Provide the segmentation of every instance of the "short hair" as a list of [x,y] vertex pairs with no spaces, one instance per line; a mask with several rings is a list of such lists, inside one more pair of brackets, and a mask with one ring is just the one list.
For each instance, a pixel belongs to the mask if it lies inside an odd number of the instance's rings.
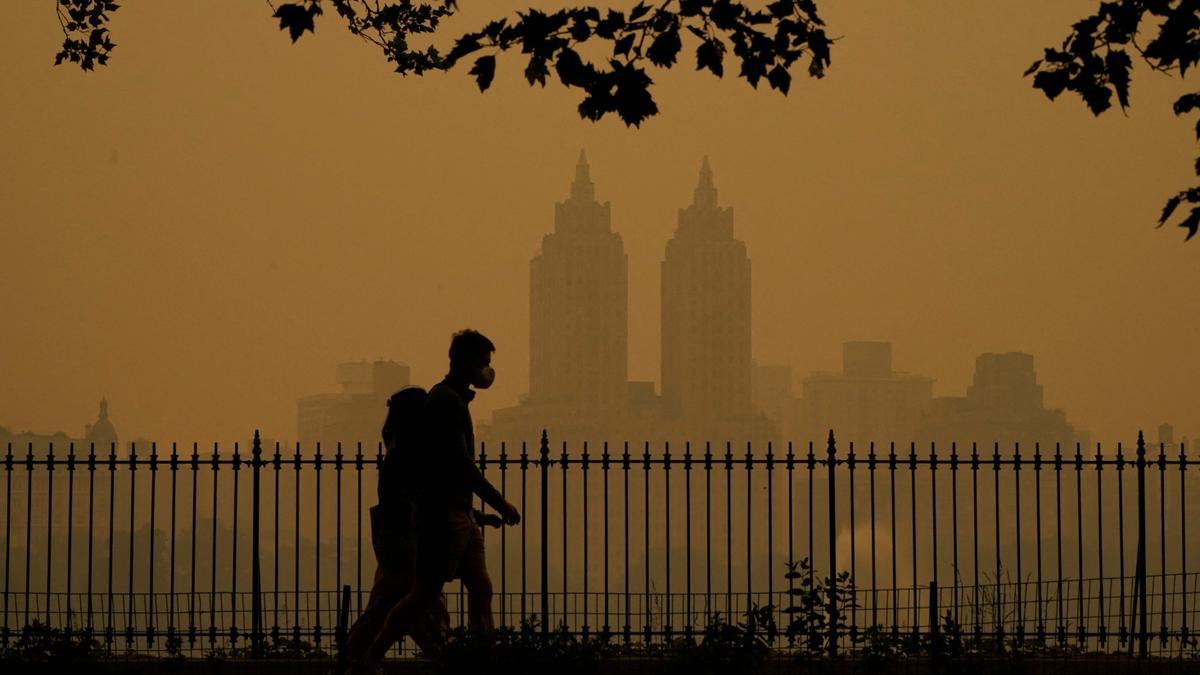
[[452,337],[449,349],[450,363],[452,367],[466,362],[474,358],[495,352],[495,347],[492,341],[481,333],[472,329],[468,328],[455,333]]

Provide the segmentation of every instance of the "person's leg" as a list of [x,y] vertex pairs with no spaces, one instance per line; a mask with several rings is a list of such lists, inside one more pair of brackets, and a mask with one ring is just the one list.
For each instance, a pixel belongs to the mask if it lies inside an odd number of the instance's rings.
[[372,587],[367,605],[349,630],[345,645],[345,660],[348,665],[364,659],[367,648],[379,633],[390,610],[403,595],[406,588],[398,585],[395,580],[387,574],[382,566],[377,566]]
[[449,629],[448,622],[448,613],[446,612],[444,594],[440,592],[432,606],[427,611],[416,614],[415,623],[409,634],[422,653],[431,654],[437,651],[442,645]]
[[482,532],[474,522],[469,521],[467,531],[467,538],[459,568],[459,574],[467,591],[468,603],[469,626],[473,632],[491,633],[494,629],[494,620],[492,612],[493,586],[487,568]]
[[362,665],[368,648],[378,635],[391,608],[411,588],[412,572],[411,561],[405,566],[405,556],[411,549],[403,532],[386,521],[382,507],[377,505],[370,509],[371,534],[372,546],[377,562],[373,583],[367,605],[348,632],[343,654],[346,665]]
[[[394,621],[392,625],[385,625],[387,617],[401,599],[413,588],[413,571],[410,564],[407,570],[392,572],[384,583],[376,586],[383,588],[383,592],[377,593],[373,588],[371,600],[362,617],[355,623],[347,643],[347,663],[366,662],[366,653],[372,642],[380,641],[379,649],[384,653],[394,644],[404,638],[403,627]],[[418,614],[415,622],[407,633],[422,652],[431,653],[436,650],[448,627],[438,614],[445,614],[444,595],[438,594],[438,609],[429,614]]]
[[441,648],[448,632],[448,621],[443,621],[441,616],[444,612],[443,594],[438,593],[438,598],[432,607],[416,616],[416,624],[410,632],[410,636],[423,654],[434,654]]
[[446,635],[449,631],[449,616],[445,593],[443,592],[439,599],[436,617],[438,621],[439,630],[441,635]]
[[405,634],[413,635],[424,652],[431,653],[438,651],[443,634],[436,618],[440,608],[442,588],[448,576],[447,571],[454,569],[461,551],[461,544],[449,519],[429,518],[418,535],[413,564],[413,581],[410,591],[392,607],[377,638],[368,649],[368,660],[372,663],[381,660],[394,640]]
[[424,651],[436,651],[438,645],[429,643],[431,636],[421,630],[423,616],[430,616],[436,609],[444,582],[424,575],[413,583],[412,590],[392,606],[384,620],[382,628],[367,649],[365,661],[369,664],[377,663],[382,660],[393,643],[403,634],[420,635],[421,641],[427,643],[421,646]]

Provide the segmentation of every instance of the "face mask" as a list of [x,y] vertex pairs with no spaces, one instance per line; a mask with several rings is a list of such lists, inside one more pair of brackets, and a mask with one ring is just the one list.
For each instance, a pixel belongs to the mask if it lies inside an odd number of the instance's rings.
[[476,388],[483,389],[489,388],[495,380],[495,370],[490,366],[485,366],[478,371],[477,378],[473,384]]

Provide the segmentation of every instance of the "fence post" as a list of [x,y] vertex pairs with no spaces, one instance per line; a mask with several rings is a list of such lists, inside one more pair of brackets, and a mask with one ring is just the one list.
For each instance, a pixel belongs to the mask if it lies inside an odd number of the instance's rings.
[[1147,582],[1145,545],[1146,541],[1145,506],[1145,445],[1143,433],[1139,430],[1136,454],[1137,480],[1138,517],[1138,541],[1135,583],[1138,589],[1139,617],[1138,637],[1139,641],[1139,655],[1142,659],[1148,656],[1147,610]]
[[547,432],[543,428],[540,447],[541,519],[540,569],[541,577],[540,589],[541,611],[541,630],[543,635],[548,635],[549,608],[548,585],[548,485],[549,446]]
[[935,658],[939,655],[940,645],[940,634],[938,602],[937,581],[934,580],[929,583],[929,630],[931,638],[930,645],[931,657]]
[[252,613],[252,627],[251,631],[252,653],[254,658],[261,658],[263,649],[262,600],[262,592],[260,558],[260,488],[261,442],[259,430],[255,429],[252,446]]
[[836,498],[835,489],[836,447],[834,433],[831,428],[828,438],[827,466],[828,470],[829,573],[829,607],[828,644],[827,648],[830,656],[836,656],[838,636],[838,626],[839,620],[837,602],[836,538]]
[[351,594],[351,587],[348,583],[342,586],[338,612],[336,632],[336,654],[337,672],[342,672],[346,669],[347,661],[346,647],[349,619],[349,609]]

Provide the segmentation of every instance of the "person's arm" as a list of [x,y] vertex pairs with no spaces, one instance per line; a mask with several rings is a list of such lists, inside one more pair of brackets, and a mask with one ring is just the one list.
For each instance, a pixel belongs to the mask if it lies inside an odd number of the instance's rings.
[[455,402],[439,397],[430,401],[434,405],[431,411],[435,428],[438,429],[441,442],[439,444],[445,453],[446,466],[451,480],[467,486],[487,504],[497,510],[502,511],[502,506],[507,503],[499,492],[481,473],[472,456],[471,450],[468,446],[466,433],[460,426],[460,421],[466,413],[454,409]]
[[457,449],[452,454],[453,464],[457,467],[453,470],[456,475],[461,476],[465,483],[471,487],[472,492],[479,496],[485,503],[497,510],[502,510],[502,507],[506,502],[500,493],[483,475],[473,458],[465,434],[460,432],[457,441],[453,447]]

